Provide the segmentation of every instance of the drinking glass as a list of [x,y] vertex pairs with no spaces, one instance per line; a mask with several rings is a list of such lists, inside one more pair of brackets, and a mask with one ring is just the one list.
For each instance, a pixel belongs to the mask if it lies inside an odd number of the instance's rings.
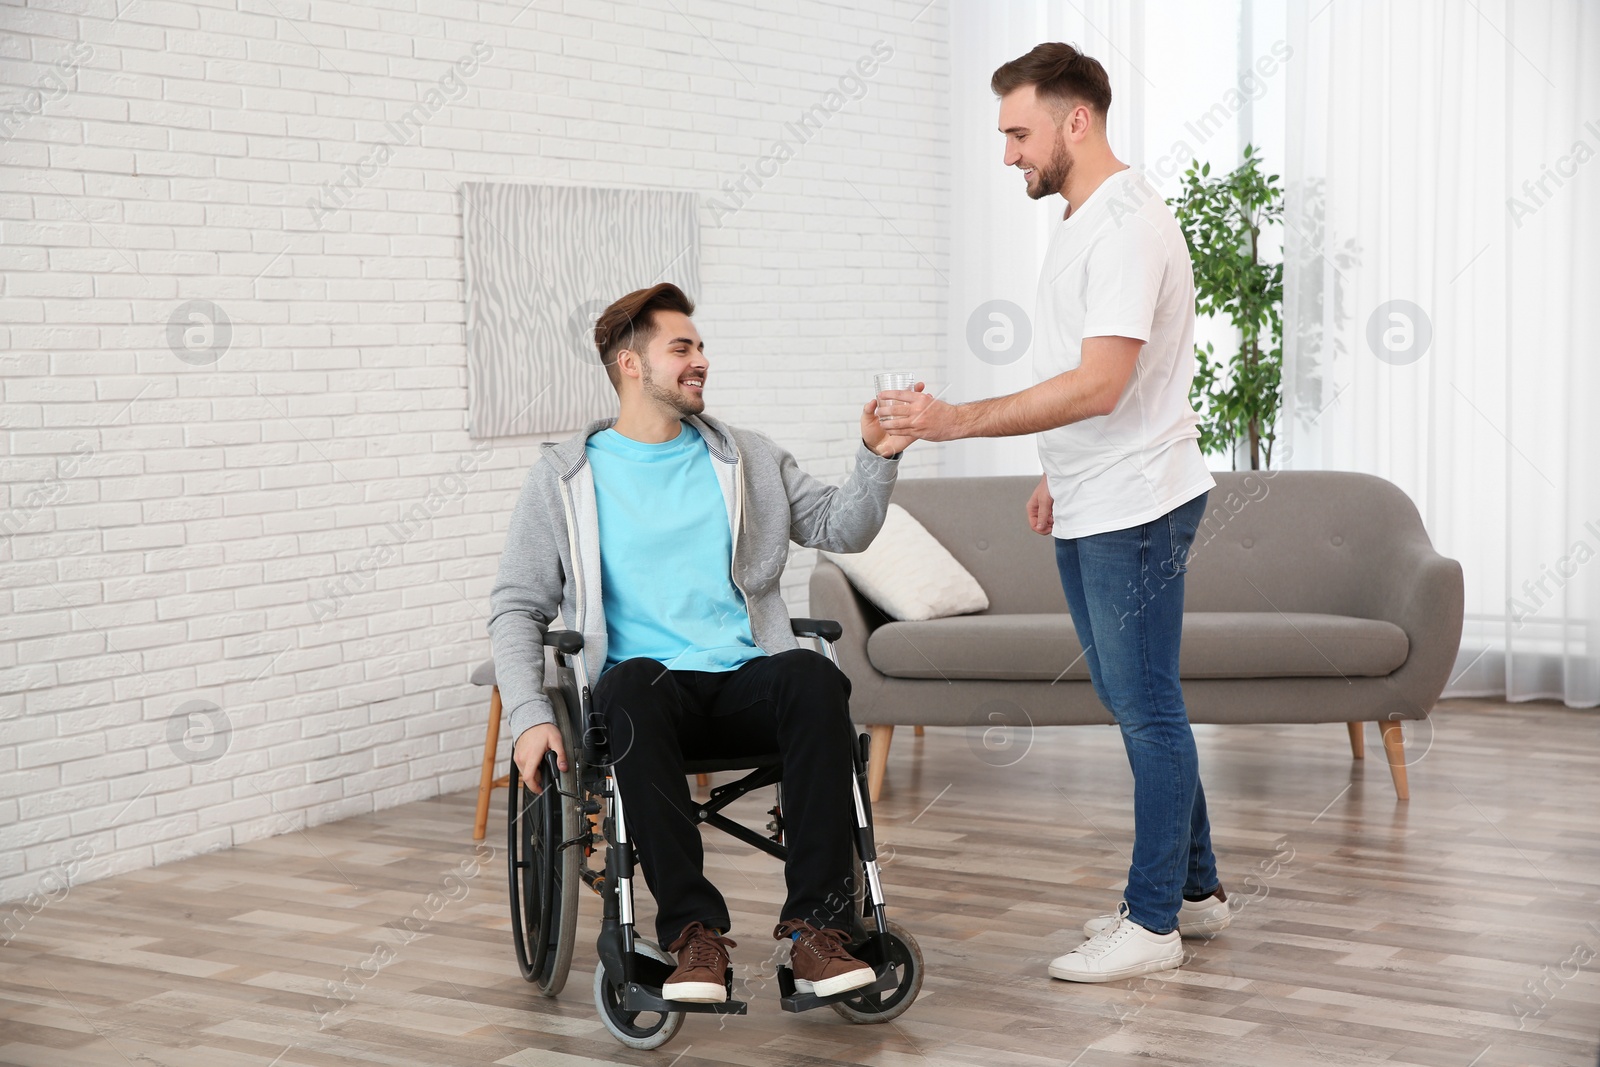
[[[874,375],[874,390],[876,395],[886,391],[910,390],[914,389],[917,379],[914,374],[907,372],[885,372]],[[879,401],[878,412],[880,423],[890,413],[885,410],[886,405],[896,401]]]

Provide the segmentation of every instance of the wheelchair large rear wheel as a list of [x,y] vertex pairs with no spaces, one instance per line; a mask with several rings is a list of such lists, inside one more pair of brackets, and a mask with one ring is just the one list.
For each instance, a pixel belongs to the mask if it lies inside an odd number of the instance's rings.
[[[521,778],[513,760],[510,772],[510,806],[508,814],[508,868],[513,937],[520,972],[527,981],[537,983],[545,996],[557,996],[567,979],[575,946],[581,846],[560,847],[579,836],[582,819],[578,799],[578,776],[575,768],[559,773],[553,754],[547,754],[542,775],[543,793],[535,794]],[[562,733],[569,753],[576,753],[565,728]],[[569,767],[577,763],[569,756]]]
[[[924,961],[915,938],[897,922],[889,919],[884,948],[889,966],[897,978],[897,984],[891,988],[833,1003],[831,1007],[840,1015],[852,1023],[867,1024],[887,1022],[900,1016],[911,1006],[923,985]],[[876,930],[876,920],[868,918],[867,927]]]

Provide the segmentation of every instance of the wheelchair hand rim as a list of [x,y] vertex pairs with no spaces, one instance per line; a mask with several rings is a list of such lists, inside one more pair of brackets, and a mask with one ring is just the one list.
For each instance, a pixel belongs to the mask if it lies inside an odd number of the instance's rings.
[[546,981],[556,946],[552,942],[559,934],[555,922],[557,865],[560,842],[560,815],[559,772],[553,753],[547,753],[543,769],[544,793],[535,794],[521,783],[514,762],[512,767],[511,886],[516,952],[523,977],[530,981]]

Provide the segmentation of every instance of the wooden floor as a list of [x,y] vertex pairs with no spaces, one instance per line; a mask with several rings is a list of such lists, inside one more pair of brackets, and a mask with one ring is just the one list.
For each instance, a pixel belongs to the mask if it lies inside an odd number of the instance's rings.
[[[1189,940],[1190,962],[1171,975],[1091,987],[1048,980],[1045,962],[1076,944],[1081,921],[1116,904],[1131,833],[1131,783],[1118,738],[1109,727],[1042,730],[1014,766],[993,767],[960,729],[897,737],[878,823],[891,908],[916,935],[927,960],[927,985],[914,1007],[894,1025],[851,1026],[829,1010],[787,1016],[754,977],[773,946],[768,937],[783,888],[778,864],[720,836],[709,863],[735,912],[736,962],[753,1001],[747,1018],[690,1017],[673,1042],[655,1054],[626,1051],[600,1027],[590,993],[598,903],[586,894],[573,979],[559,999],[542,999],[518,977],[509,938],[499,800],[485,848],[470,842],[474,796],[455,794],[79,887],[35,916],[0,954],[0,1063],[46,1067],[379,1065],[882,1065],[1422,1065],[1428,1067],[1594,1066],[1600,1011],[1600,716],[1555,706],[1443,703],[1430,723],[1409,730],[1412,800],[1396,801],[1373,727],[1366,762],[1352,763],[1343,726],[1197,728],[1220,861],[1237,910],[1232,928],[1211,940]],[[765,822],[751,800],[744,821]]]

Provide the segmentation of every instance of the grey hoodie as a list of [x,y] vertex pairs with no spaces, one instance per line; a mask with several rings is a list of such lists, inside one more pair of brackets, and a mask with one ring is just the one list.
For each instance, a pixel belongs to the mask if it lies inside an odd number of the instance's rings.
[[[554,722],[552,705],[543,688],[545,632],[558,613],[565,627],[583,633],[589,685],[596,685],[606,657],[607,629],[602,603],[599,529],[592,470],[586,456],[586,439],[617,421],[604,418],[563,442],[544,444],[545,453],[529,471],[513,511],[491,598],[489,629],[498,686],[514,740],[532,726]],[[755,643],[770,654],[798,647],[780,591],[780,578],[788,557],[788,541],[843,554],[864,550],[882,527],[899,460],[882,458],[861,444],[853,471],[843,487],[828,486],[799,469],[792,455],[760,432],[731,428],[705,415],[685,419],[704,436],[725,501],[733,539],[731,579],[745,599]]]

